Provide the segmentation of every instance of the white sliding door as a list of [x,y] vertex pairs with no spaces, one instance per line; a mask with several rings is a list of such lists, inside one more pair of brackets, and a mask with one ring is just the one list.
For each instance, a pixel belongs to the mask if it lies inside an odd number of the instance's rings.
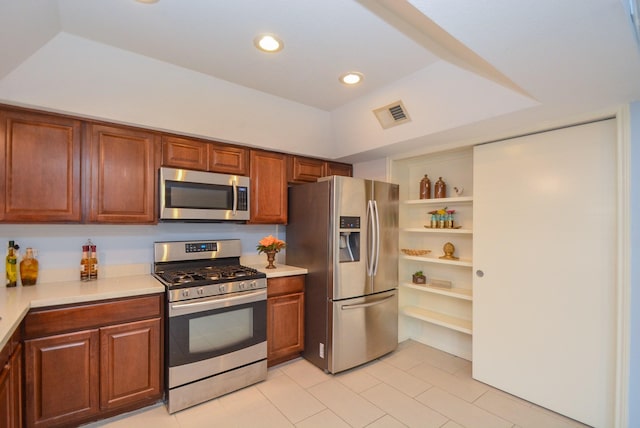
[[479,146],[474,149],[473,328],[473,378],[590,425],[600,427],[613,427],[616,332],[616,122],[612,119]]

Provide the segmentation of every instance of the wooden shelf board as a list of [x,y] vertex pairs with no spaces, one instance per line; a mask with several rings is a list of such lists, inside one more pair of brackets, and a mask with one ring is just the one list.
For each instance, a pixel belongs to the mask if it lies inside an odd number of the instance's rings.
[[436,228],[428,228],[424,227],[422,228],[404,228],[400,229],[404,232],[421,233],[430,233],[451,234],[471,234],[473,233],[471,229],[458,229]]
[[401,285],[405,287],[425,292],[447,296],[454,298],[463,300],[472,301],[472,289],[459,288],[451,287],[453,288],[435,287],[428,284],[424,285],[415,284],[406,282],[408,283],[402,283]]
[[423,262],[442,264],[457,266],[468,267],[472,267],[472,261],[467,259],[453,260],[449,260],[441,259],[437,257],[433,256],[430,257],[426,256],[409,256],[403,254],[400,258],[407,260],[411,260]]
[[413,306],[405,306],[400,312],[409,317],[417,319],[444,327],[470,335],[472,334],[472,325],[471,321],[458,318],[448,315],[425,309]]
[[443,205],[457,203],[468,203],[473,201],[473,196],[463,196],[461,197],[439,198],[425,199],[407,200],[403,201],[404,204],[413,205]]

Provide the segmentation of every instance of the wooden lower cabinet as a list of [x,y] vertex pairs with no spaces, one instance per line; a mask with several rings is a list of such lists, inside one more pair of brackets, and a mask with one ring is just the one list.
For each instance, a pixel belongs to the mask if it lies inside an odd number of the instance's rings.
[[101,409],[111,409],[134,403],[160,394],[160,379],[158,375],[160,371],[160,320],[152,319],[107,327],[100,329],[100,403]]
[[268,279],[267,291],[268,295],[267,304],[267,350],[268,366],[272,366],[297,357],[304,349],[304,275],[274,278]]
[[25,341],[26,397],[26,418],[27,426],[59,426],[71,424],[76,421],[93,417],[99,413],[98,387],[99,377],[99,331],[95,329]]
[[0,428],[20,428],[23,424],[22,401],[22,346],[19,342],[19,330],[12,338],[8,344],[0,351]]
[[[151,404],[162,398],[162,300],[159,295],[132,298],[60,308],[50,308],[28,314],[25,320],[25,418],[27,427],[43,427],[72,426],[112,416]],[[53,335],[52,321],[63,317],[67,321],[58,323],[60,329],[86,327],[78,331],[62,331]],[[34,337],[34,332],[39,332],[43,337]],[[138,308],[138,312],[128,311],[132,308]]]

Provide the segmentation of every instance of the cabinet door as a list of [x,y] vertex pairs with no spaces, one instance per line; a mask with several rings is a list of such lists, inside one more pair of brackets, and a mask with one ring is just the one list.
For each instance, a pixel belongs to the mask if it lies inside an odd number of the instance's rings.
[[11,371],[11,367],[9,363],[5,365],[0,365],[0,427],[13,427],[13,397]]
[[287,192],[286,159],[285,155],[278,153],[255,150],[251,150],[250,166],[251,189],[250,202],[251,218],[250,223],[274,224],[286,224],[287,220]]
[[11,424],[8,426],[17,428],[22,427],[23,423],[22,402],[23,380],[22,375],[22,344],[18,344],[9,361],[10,369],[10,373],[11,415]]
[[16,111],[0,111],[0,220],[14,222],[81,221],[80,184],[81,125],[79,121],[64,117]]
[[317,180],[325,175],[325,162],[321,160],[296,156],[289,156],[288,161],[288,181],[293,183],[316,182]]
[[248,150],[238,147],[213,144],[209,146],[209,159],[208,170],[212,172],[233,174],[240,175],[248,175]]
[[162,165],[170,167],[181,168],[196,170],[206,171],[208,162],[208,147],[210,146],[203,142],[182,138],[171,136],[162,136]]
[[99,413],[99,390],[98,385],[99,343],[98,329],[25,341],[25,365],[26,401],[25,410],[26,422],[28,426],[71,425],[76,421]]
[[269,298],[267,301],[267,327],[268,365],[271,366],[280,362],[296,357],[304,348],[304,293],[295,293],[292,294]]
[[102,410],[110,409],[136,403],[146,399],[157,399],[161,397],[160,330],[160,318],[100,328],[100,354],[101,358],[100,379],[100,405]]
[[324,174],[326,176],[338,175],[343,176],[352,176],[352,166],[348,164],[337,163],[333,162],[326,162],[326,170]]
[[89,163],[86,173],[88,184],[89,221],[99,223],[154,223],[156,219],[156,178],[157,164],[156,157],[159,152],[157,138],[154,133],[127,128],[113,127],[89,123],[87,134],[89,142]]

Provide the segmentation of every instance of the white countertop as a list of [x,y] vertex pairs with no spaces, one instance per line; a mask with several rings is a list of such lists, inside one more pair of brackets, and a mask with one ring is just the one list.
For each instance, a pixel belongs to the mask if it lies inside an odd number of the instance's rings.
[[266,261],[261,264],[248,264],[247,266],[255,269],[266,274],[268,278],[284,277],[286,276],[303,275],[308,273],[308,270],[305,268],[298,267],[281,264],[277,262],[275,263],[276,269],[266,269]]
[[33,286],[20,286],[13,288],[0,288],[0,349],[5,345],[30,308],[96,301],[100,300],[159,293],[163,293],[166,289],[159,281],[149,274],[140,275],[104,278],[89,282],[73,281],[46,283]]
[[[87,282],[73,281],[50,282],[31,286],[20,286],[13,288],[0,288],[0,349],[4,347],[10,337],[19,325],[30,308],[34,308],[67,304],[82,303],[101,300],[135,296],[149,294],[161,293],[165,292],[165,287],[150,274],[109,277]],[[271,278],[307,274],[307,269],[276,263],[276,269],[265,269],[266,263],[249,265],[250,266],[267,274],[267,278]]]

